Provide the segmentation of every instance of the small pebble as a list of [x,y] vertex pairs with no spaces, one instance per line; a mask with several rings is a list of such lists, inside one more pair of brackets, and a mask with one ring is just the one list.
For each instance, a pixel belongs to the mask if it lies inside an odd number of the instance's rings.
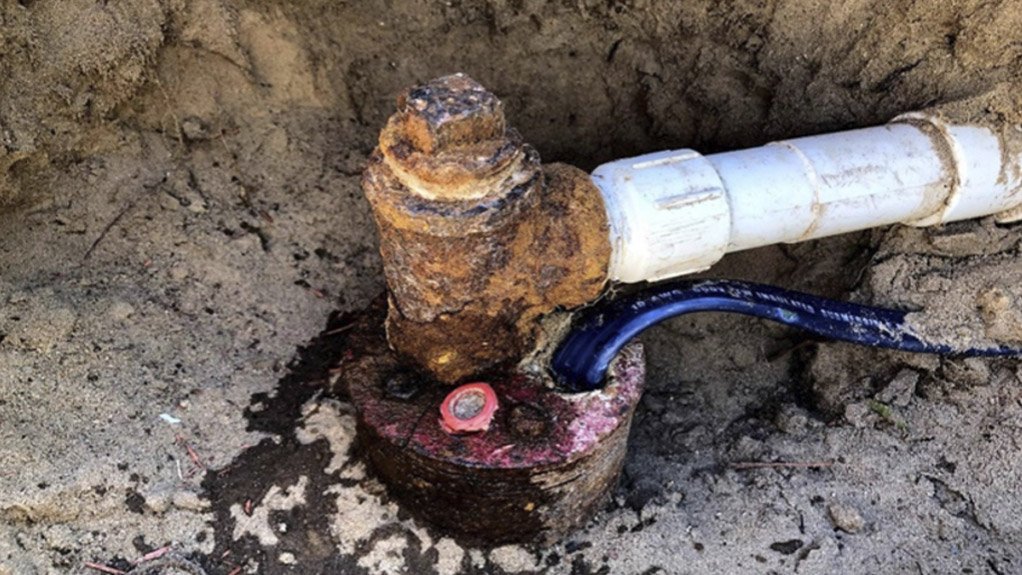
[[181,207],[179,200],[170,194],[163,192],[158,196],[160,206],[163,210],[170,211],[175,211]]
[[846,405],[844,412],[844,417],[846,421],[854,427],[861,428],[872,427],[876,421],[876,416],[867,403],[863,402],[856,402]]
[[115,322],[123,322],[135,314],[135,308],[126,302],[120,301],[115,301],[108,309],[108,317]]
[[166,488],[159,488],[147,492],[144,496],[144,506],[150,511],[157,514],[161,514],[167,511],[171,504],[171,494]]
[[788,434],[798,434],[804,432],[809,424],[809,418],[805,411],[795,406],[786,406],[779,411],[775,417],[775,425],[782,431]]
[[188,117],[181,121],[181,127],[182,135],[188,140],[193,141],[209,139],[210,132],[206,124],[202,119],[195,117]]
[[907,369],[903,369],[876,395],[876,399],[881,402],[901,407],[907,406],[911,401],[915,393],[916,387],[920,378],[918,373],[913,370]]
[[196,492],[185,489],[173,492],[172,501],[173,506],[179,509],[189,511],[202,511],[208,508],[210,504],[208,500],[202,499]]
[[189,271],[187,267],[182,264],[178,264],[171,267],[168,274],[171,280],[176,281],[180,281],[186,279],[189,275]]
[[289,565],[293,565],[297,563],[297,560],[294,554],[289,552],[284,552],[279,555],[278,559],[281,564]]
[[828,513],[835,528],[846,532],[852,534],[860,532],[864,526],[864,521],[858,510],[848,505],[834,503],[828,507]]

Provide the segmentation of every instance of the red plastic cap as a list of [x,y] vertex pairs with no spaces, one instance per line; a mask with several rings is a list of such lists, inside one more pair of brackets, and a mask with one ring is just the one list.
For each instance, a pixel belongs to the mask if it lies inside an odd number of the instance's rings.
[[460,386],[451,392],[442,403],[440,409],[441,413],[440,424],[444,431],[451,434],[459,434],[486,431],[489,427],[495,412],[499,407],[496,395],[491,386],[481,381]]

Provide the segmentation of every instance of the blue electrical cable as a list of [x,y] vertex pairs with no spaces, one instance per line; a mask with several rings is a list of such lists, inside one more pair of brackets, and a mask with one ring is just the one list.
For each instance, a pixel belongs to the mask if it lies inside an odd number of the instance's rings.
[[551,364],[554,377],[563,390],[586,391],[601,388],[609,364],[625,344],[642,331],[666,319],[689,313],[705,311],[731,312],[762,318],[797,327],[825,337],[870,346],[916,352],[966,356],[1021,355],[1022,350],[1001,346],[961,349],[945,343],[928,342],[921,339],[905,324],[906,312],[835,301],[765,285],[729,280],[673,282],[604,302],[582,311],[574,320],[571,331],[555,352]]

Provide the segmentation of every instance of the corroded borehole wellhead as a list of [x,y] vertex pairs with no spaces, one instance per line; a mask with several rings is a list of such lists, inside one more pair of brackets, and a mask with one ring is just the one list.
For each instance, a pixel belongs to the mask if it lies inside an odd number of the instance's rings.
[[386,123],[362,181],[376,218],[389,293],[386,309],[368,310],[349,333],[350,358],[342,364],[341,377],[358,412],[359,442],[374,470],[408,511],[457,536],[488,542],[554,540],[591,518],[615,483],[625,455],[628,432],[645,374],[641,346],[630,346],[611,370],[605,390],[583,394],[558,394],[545,369],[523,369],[520,362],[537,348],[539,319],[557,309],[582,305],[598,297],[607,281],[610,246],[607,216],[599,191],[584,172],[566,165],[540,165],[538,153],[506,125],[502,102],[472,79],[460,74],[434,79],[399,96],[397,113]]
[[471,78],[457,73],[406,91],[398,100],[398,112],[388,120],[362,180],[378,224],[383,260],[391,298],[387,327],[391,345],[442,381],[453,383],[500,364],[514,363],[531,349],[537,317],[560,306],[579,306],[597,297],[606,281],[610,249],[605,211],[599,194],[585,173],[567,165],[540,166],[539,156],[513,129],[507,128],[501,102]]

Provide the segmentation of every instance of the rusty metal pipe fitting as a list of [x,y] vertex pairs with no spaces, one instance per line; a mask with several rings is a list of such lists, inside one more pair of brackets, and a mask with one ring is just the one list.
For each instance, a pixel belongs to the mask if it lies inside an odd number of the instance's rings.
[[607,216],[599,192],[584,172],[566,165],[541,166],[538,154],[505,121],[502,102],[476,82],[461,73],[437,79],[408,91],[398,98],[398,112],[388,120],[364,174],[363,185],[378,224],[385,273],[391,297],[386,331],[392,347],[449,384],[498,365],[516,361],[532,349],[538,317],[558,307],[578,306],[597,298],[606,282],[610,251]]

